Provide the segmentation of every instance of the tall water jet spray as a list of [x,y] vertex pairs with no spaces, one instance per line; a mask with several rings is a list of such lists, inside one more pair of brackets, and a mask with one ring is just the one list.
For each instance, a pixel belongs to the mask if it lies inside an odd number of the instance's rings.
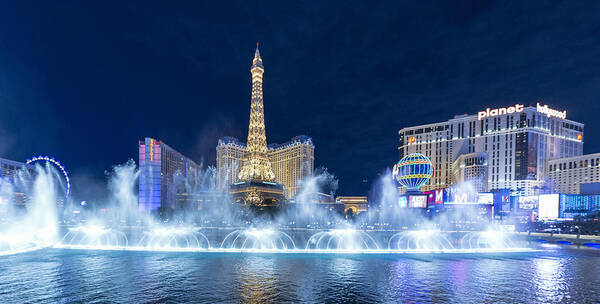
[[321,168],[316,171],[314,175],[306,177],[299,182],[301,190],[293,199],[295,206],[293,214],[288,213],[280,219],[280,222],[288,222],[293,221],[297,226],[304,227],[307,225],[316,225],[321,227],[325,227],[334,223],[342,220],[341,216],[330,211],[318,204],[325,200],[332,201],[338,186],[338,181],[335,175],[328,172],[326,168]]
[[37,175],[33,184],[33,194],[31,208],[28,208],[28,212],[25,221],[35,227],[38,240],[45,243],[52,243],[56,241],[58,236],[57,199],[57,195],[55,185],[55,178],[59,173],[47,163],[45,167],[36,166]]
[[[30,196],[25,214],[21,216],[11,215],[12,217],[0,233],[0,254],[9,254],[52,245],[58,240],[57,193],[55,181],[55,176],[57,176],[55,169],[48,165],[42,166],[36,164],[34,175],[27,171],[19,171],[14,183]],[[4,191],[10,190],[5,187]],[[13,195],[9,193],[9,198]],[[13,203],[9,201],[8,204]]]
[[4,222],[9,220],[9,218],[12,214],[12,208],[14,197],[13,199],[14,193],[14,189],[12,184],[10,180],[6,180],[0,177],[0,212],[5,215],[0,219],[0,221]]
[[117,216],[120,224],[130,223],[138,219],[140,214],[138,210],[138,200],[136,188],[136,183],[139,176],[139,172],[134,161],[130,159],[129,161],[124,164],[115,166],[109,176],[109,182],[108,186],[112,196],[112,200],[117,211]]
[[376,182],[371,192],[371,196],[373,200],[378,205],[378,210],[374,210],[371,212],[377,212],[376,218],[378,217],[377,221],[381,223],[386,223],[392,226],[403,226],[407,220],[414,220],[414,217],[408,216],[407,214],[407,208],[402,208],[399,203],[399,197],[398,186],[392,176],[392,172],[388,169]]

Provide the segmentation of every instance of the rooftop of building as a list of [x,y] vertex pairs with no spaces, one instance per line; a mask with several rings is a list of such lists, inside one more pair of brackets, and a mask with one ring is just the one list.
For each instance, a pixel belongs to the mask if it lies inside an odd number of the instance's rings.
[[578,156],[568,157],[564,158],[560,158],[547,161],[549,162],[547,163],[558,163],[568,161],[578,160],[583,159],[596,158],[600,158],[600,153],[594,153],[590,154],[586,154]]
[[[445,121],[426,124],[420,125],[415,126],[405,127],[399,130],[399,133],[407,130],[423,128],[431,127],[432,128],[445,125],[451,122],[459,122],[473,119],[477,120],[478,114],[458,114],[451,118]],[[525,106],[522,111],[528,113],[534,112],[538,112],[536,106]],[[564,118],[556,118],[581,127],[584,127],[584,123],[574,121]],[[508,114],[501,114],[499,116],[510,115]],[[482,112],[488,110],[487,108],[479,112]]]
[[276,144],[276,143],[268,145],[269,150],[270,149],[280,149],[293,146],[294,145],[300,144],[304,144],[313,145],[311,137],[304,135],[300,135],[293,137],[290,141],[280,144]]
[[245,148],[246,144],[238,140],[237,138],[229,136],[225,136],[218,139],[218,146],[221,145],[234,145],[241,146]]
[[[161,140],[157,140],[153,138],[147,137],[144,138],[153,140],[161,146],[174,153],[178,155],[182,158],[192,163],[190,164],[197,167],[198,167],[197,163],[193,160],[191,158],[187,157],[180,152],[176,150]],[[141,145],[145,145],[145,139],[144,141],[140,140],[139,143]]]
[[2,158],[0,158],[0,164],[6,164],[16,166],[25,166],[25,162],[21,162],[8,159]]
[[[276,150],[285,148],[300,144],[304,144],[313,145],[312,138],[308,136],[304,135],[300,135],[293,137],[290,141],[280,144],[274,143],[267,146],[268,149]],[[218,142],[218,146],[225,145],[233,145],[245,148],[246,144],[234,137],[227,136],[219,138]]]

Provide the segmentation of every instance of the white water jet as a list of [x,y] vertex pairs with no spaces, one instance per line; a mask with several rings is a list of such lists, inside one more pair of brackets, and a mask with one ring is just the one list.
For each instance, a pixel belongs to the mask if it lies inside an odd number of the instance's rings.
[[393,250],[409,251],[412,250],[423,251],[421,250],[430,251],[441,251],[452,250],[455,248],[442,232],[433,230],[417,230],[415,231],[406,231],[397,233],[392,236],[388,243],[388,249]]
[[308,241],[306,246],[306,250],[344,251],[354,251],[375,250],[379,250],[379,246],[375,240],[370,235],[363,231],[351,229],[334,229],[334,230],[319,232],[311,236]]
[[[50,246],[56,242],[58,238],[57,195],[56,186],[54,177],[59,175],[54,168],[49,165],[41,166],[36,164],[34,176],[25,171],[19,171],[15,180],[30,197],[27,204],[27,209],[24,215],[20,218],[10,218],[7,226],[0,233],[0,255],[7,254],[11,254]],[[13,197],[11,193],[9,197]],[[9,201],[8,204],[13,203]]]
[[252,229],[238,230],[232,232],[226,236],[221,244],[221,249],[232,250],[249,250],[272,251],[295,250],[296,246],[292,238],[287,234],[280,231],[269,229],[258,229],[250,228]]
[[468,249],[501,249],[518,248],[518,247],[509,235],[508,235],[502,231],[496,230],[488,230],[484,231],[470,232],[464,235],[460,240],[461,248]]
[[73,228],[69,228],[69,230],[58,246],[65,247],[87,249],[113,249],[128,247],[128,240],[126,235],[120,231],[96,225],[88,225]]
[[210,243],[207,237],[202,233],[193,229],[176,227],[176,228],[168,227],[170,228],[156,228],[150,231],[146,231],[136,247],[147,250],[206,250],[210,248]]
[[120,165],[114,166],[112,173],[110,175],[108,186],[112,196],[112,201],[114,202],[120,224],[124,224],[139,219],[137,190],[136,183],[140,173],[133,160],[129,160],[127,163]]

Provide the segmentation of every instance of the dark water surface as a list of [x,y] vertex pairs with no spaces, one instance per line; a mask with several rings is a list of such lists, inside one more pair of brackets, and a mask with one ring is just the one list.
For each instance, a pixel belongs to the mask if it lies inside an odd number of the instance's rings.
[[592,248],[546,247],[542,252],[498,254],[344,255],[200,253],[129,252],[117,251],[87,251],[48,249],[16,255],[0,257],[0,303],[240,303],[324,302],[330,303],[597,303],[600,299],[600,250]]

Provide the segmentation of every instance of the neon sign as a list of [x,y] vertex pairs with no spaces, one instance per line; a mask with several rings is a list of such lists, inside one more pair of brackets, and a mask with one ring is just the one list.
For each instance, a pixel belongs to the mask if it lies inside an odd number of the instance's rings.
[[413,137],[409,137],[408,140],[409,143],[415,143],[416,141],[416,137],[412,136]]
[[478,112],[478,120],[481,120],[488,117],[492,117],[500,115],[522,112],[524,108],[524,105],[518,104],[514,105],[516,106],[512,106],[505,108],[492,109],[488,108],[484,111],[482,111]]
[[567,118],[566,117],[566,110],[564,111],[560,111],[553,109],[549,108],[547,104],[542,106],[538,101],[537,106],[537,112],[547,115],[549,117],[555,117],[563,119]]
[[577,140],[580,141],[582,140],[582,134],[580,133],[578,134],[577,135]]

